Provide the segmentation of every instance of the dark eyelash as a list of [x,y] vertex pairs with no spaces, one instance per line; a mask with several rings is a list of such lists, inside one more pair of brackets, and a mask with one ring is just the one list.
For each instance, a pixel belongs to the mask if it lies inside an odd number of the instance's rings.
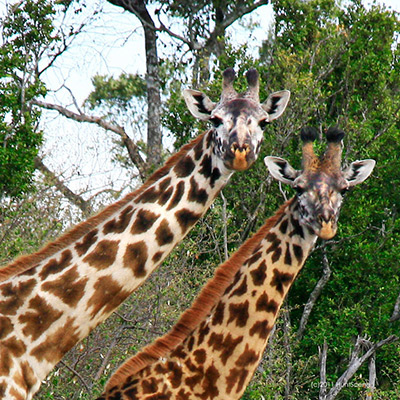
[[269,123],[267,120],[268,119],[264,119],[260,121],[259,120],[259,125],[262,130],[264,130]]

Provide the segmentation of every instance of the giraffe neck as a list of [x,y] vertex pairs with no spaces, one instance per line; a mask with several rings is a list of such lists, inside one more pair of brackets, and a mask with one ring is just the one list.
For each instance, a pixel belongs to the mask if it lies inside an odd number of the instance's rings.
[[211,130],[179,152],[140,189],[74,229],[63,237],[32,256],[22,258],[0,271],[0,399],[30,398],[38,388],[41,382],[66,352],[113,312],[149,275],[163,260],[203,214],[228,180],[232,172],[224,168],[213,155]]
[[[287,292],[304,263],[316,240],[316,235],[300,225],[298,219],[298,204],[296,199],[292,199],[245,244],[229,261],[218,268],[215,277],[205,287],[191,309],[185,313],[169,334],[128,361],[116,372],[107,385],[105,399],[124,393],[136,393],[129,399],[139,399],[145,393],[154,394],[166,391],[165,387],[169,388],[171,399],[239,399],[256,369],[266,345],[270,333]],[[196,315],[201,304],[207,305],[207,297],[218,291],[220,292],[210,304],[210,309],[200,317]],[[196,320],[195,326],[184,326],[191,319]],[[178,340],[179,332],[190,332]],[[162,352],[167,346],[173,350]],[[151,389],[147,386],[147,382],[151,382]]]

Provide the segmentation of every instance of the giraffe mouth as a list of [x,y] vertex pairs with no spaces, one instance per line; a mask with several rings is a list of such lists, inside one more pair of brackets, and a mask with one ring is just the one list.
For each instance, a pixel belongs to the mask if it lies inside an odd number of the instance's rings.
[[335,224],[332,222],[323,222],[321,223],[321,227],[318,231],[318,235],[321,239],[326,240],[328,240],[334,237],[336,234],[337,229],[336,224]]
[[251,153],[251,149],[249,145],[248,144],[244,144],[244,145],[240,147],[235,142],[230,148],[232,155],[233,153],[232,168],[235,170],[242,171],[248,169],[254,160],[249,161],[249,160]]

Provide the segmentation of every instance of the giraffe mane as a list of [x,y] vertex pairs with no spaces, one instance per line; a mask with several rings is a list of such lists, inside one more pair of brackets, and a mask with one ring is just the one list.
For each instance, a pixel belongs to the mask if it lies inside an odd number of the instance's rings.
[[279,219],[287,208],[291,205],[295,198],[292,198],[283,204],[275,214],[267,220],[263,226],[251,237],[247,239],[243,245],[226,261],[218,267],[215,271],[214,277],[208,281],[194,301],[191,307],[182,313],[176,324],[164,335],[145,347],[138,353],[123,363],[111,377],[106,386],[106,391],[122,382],[157,360],[161,358],[181,344],[188,335],[202,322],[208,317],[212,309],[218,302],[221,297],[232,282],[236,274],[246,260],[250,257],[252,253]]
[[21,256],[11,263],[0,268],[0,283],[18,274],[26,271],[37,264],[78,240],[87,233],[129,202],[146,190],[149,186],[168,173],[172,166],[174,165],[203,139],[209,131],[206,131],[190,142],[182,147],[179,151],[171,156],[162,167],[157,170],[136,190],[128,194],[120,200],[108,206],[97,214],[80,223],[64,234],[52,242],[47,244],[43,248],[32,254]]

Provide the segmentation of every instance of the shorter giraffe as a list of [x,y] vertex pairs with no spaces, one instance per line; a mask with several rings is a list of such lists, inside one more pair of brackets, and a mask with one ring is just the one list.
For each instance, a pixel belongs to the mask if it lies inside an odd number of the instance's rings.
[[341,143],[344,133],[336,128],[330,128],[327,133],[328,149],[320,159],[314,154],[312,142],[316,139],[316,130],[309,128],[301,130],[303,144],[303,171],[296,171],[285,160],[275,157],[266,157],[265,162],[273,177],[294,187],[298,195],[285,203],[271,219],[251,238],[226,262],[217,269],[214,278],[207,283],[190,309],[185,312],[172,330],[123,364],[109,380],[104,394],[97,400],[153,400],[233,400],[241,397],[259,362],[285,296],[318,238],[328,239],[335,236],[338,216],[344,190],[367,179],[375,164],[374,160],[355,161],[343,171],[340,166]]

